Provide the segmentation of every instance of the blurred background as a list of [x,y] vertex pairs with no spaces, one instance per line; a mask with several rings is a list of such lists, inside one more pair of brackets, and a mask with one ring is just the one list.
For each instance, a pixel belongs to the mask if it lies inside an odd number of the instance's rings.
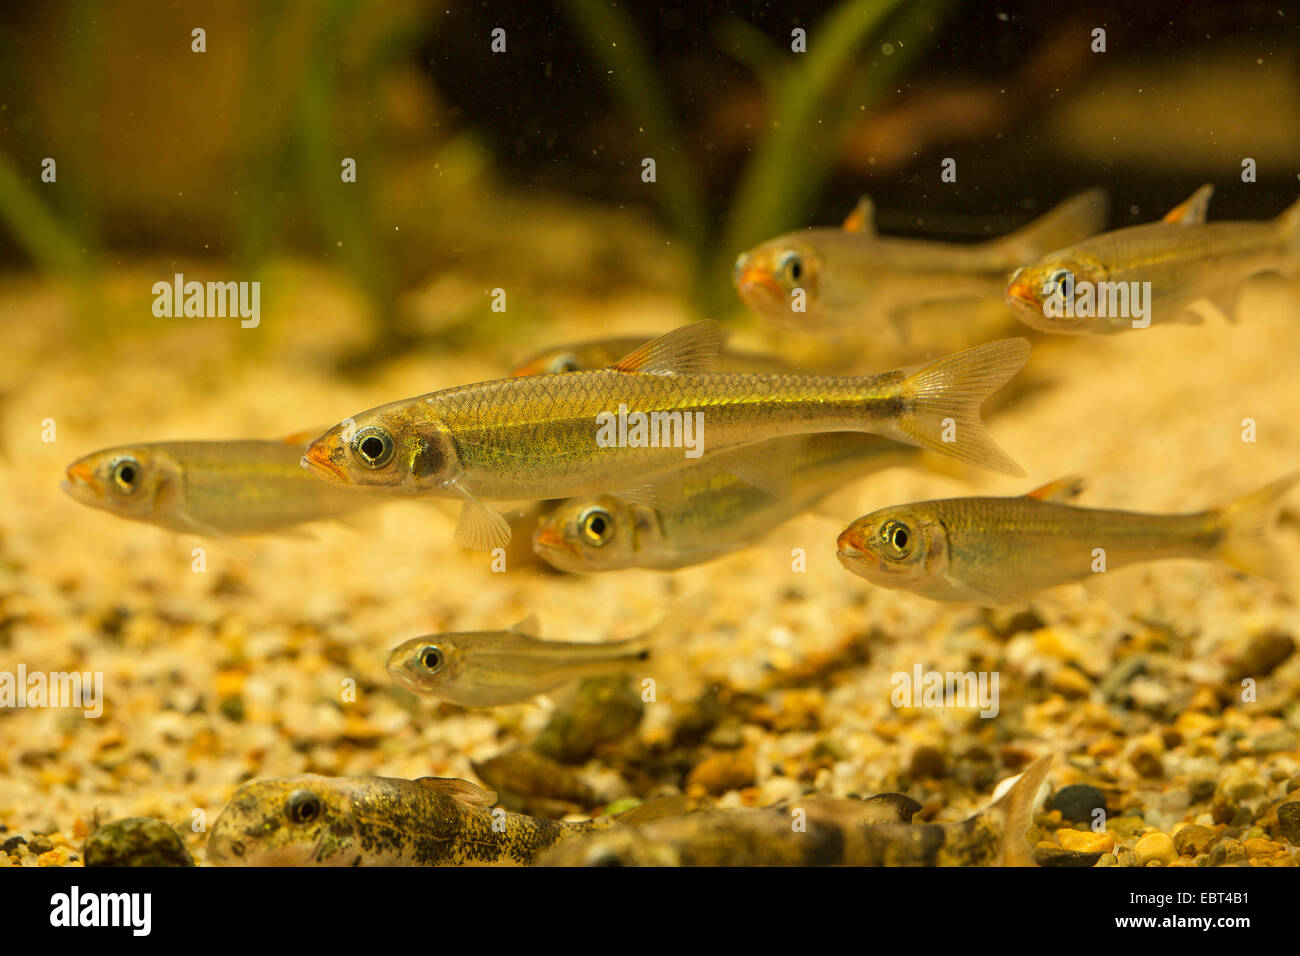
[[[305,355],[352,376],[399,355],[468,346],[524,352],[573,301],[644,293],[677,299],[688,313],[738,320],[744,311],[729,284],[729,266],[740,251],[789,228],[840,222],[862,192],[874,196],[882,232],[964,241],[1005,232],[1078,189],[1101,184],[1112,192],[1112,227],[1155,219],[1205,181],[1217,184],[1210,218],[1258,218],[1278,212],[1300,191],[1300,35],[1295,8],[1274,2],[1057,5],[1031,2],[965,4],[943,0],[810,0],[793,13],[781,4],[586,0],[492,3],[339,0],[155,4],[57,0],[37,5],[7,5],[0,15],[0,270],[42,279],[75,298],[76,329],[89,342],[168,329],[152,315],[151,282],[187,268],[193,279],[262,279],[264,315],[311,311],[330,352]],[[237,336],[244,351],[282,345],[273,320],[263,336]],[[493,314],[486,289],[507,288],[509,310]],[[957,159],[957,183],[939,183],[939,161]],[[21,318],[12,290],[0,303],[6,324]],[[1242,158],[1257,160],[1258,183],[1240,182]],[[806,30],[807,53],[791,53],[794,29]],[[41,182],[44,158],[56,159],[57,182]],[[656,182],[642,182],[642,159],[656,159]],[[1090,52],[1095,28],[1106,30],[1106,53]],[[343,159],[356,160],[356,183],[341,180]],[[493,29],[505,30],[506,52],[491,52]],[[194,28],[204,29],[206,52],[192,52]]]

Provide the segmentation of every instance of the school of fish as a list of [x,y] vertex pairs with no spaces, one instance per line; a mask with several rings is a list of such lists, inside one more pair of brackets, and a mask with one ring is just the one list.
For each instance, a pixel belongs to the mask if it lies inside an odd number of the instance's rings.
[[[718,323],[702,321],[659,335],[560,344],[525,359],[505,377],[442,389],[354,412],[332,427],[275,440],[150,441],[105,448],[70,463],[62,486],[75,501],[119,517],[209,539],[297,533],[313,522],[338,520],[394,497],[448,499],[461,504],[454,539],[468,549],[501,553],[508,544],[561,572],[676,571],[754,546],[781,524],[826,504],[837,491],[882,468],[983,468],[1017,476],[1024,472],[990,437],[980,410],[1029,360],[1030,342],[1011,336],[903,368],[840,376],[795,368],[785,357],[730,348]],[[791,807],[695,811],[668,797],[623,814],[566,822],[515,814],[496,805],[496,794],[465,780],[304,777],[252,780],[237,789],[208,838],[208,861],[222,865],[837,865],[912,866],[1033,864],[1025,836],[1052,758],[1044,755],[990,808],[961,823],[913,825],[897,803],[808,796],[797,802],[803,826],[791,827]],[[1008,317],[1045,334],[1104,335],[1200,321],[1207,312],[1235,320],[1242,285],[1262,274],[1300,275],[1300,201],[1269,221],[1207,222],[1212,186],[1205,185],[1158,222],[1104,232],[1107,196],[1097,188],[1068,199],[1019,231],[974,245],[878,235],[873,203],[864,196],[840,228],[812,228],[779,236],[738,255],[732,277],[740,301],[774,325],[841,342],[889,328],[905,343],[916,308],[937,300],[1003,301]],[[876,587],[905,591],[929,601],[1015,608],[1052,588],[1130,564],[1178,559],[1217,561],[1288,588],[1292,581],[1273,541],[1279,509],[1300,478],[1297,471],[1220,507],[1180,515],[1081,507],[1082,478],[1064,478],[1018,497],[965,497],[889,504],[848,523],[833,551],[844,569]],[[682,637],[690,613],[673,615],[638,637],[616,642],[545,640],[533,615],[507,629],[412,636],[391,649],[385,668],[397,687],[467,709],[523,704],[595,675],[641,672]]]

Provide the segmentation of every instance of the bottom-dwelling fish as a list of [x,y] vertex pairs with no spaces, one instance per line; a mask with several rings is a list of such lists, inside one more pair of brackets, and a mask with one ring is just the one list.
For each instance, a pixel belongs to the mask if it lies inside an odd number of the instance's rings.
[[708,462],[669,476],[657,485],[658,499],[654,505],[635,503],[610,495],[568,499],[539,521],[533,540],[534,552],[557,569],[572,572],[598,572],[637,567],[670,570],[704,562],[749,545],[856,478],[887,467],[921,463],[927,453],[917,447],[862,433],[828,433],[813,436],[777,439],[759,446],[767,456],[766,476],[783,486],[779,491],[760,487]]
[[855,520],[838,538],[838,557],[843,567],[879,586],[911,591],[935,600],[974,603],[992,607],[1022,605],[1037,590],[1085,579],[1097,572],[1140,562],[1177,558],[1219,559],[1246,573],[1281,580],[1281,561],[1267,537],[1282,499],[1300,477],[1298,471],[1224,507],[1191,514],[1161,515],[1073,507],[1038,492],[1021,497],[976,497],[926,501],[882,509]]
[[646,633],[625,641],[592,643],[539,640],[537,620],[533,614],[506,631],[465,632],[428,635],[406,641],[390,652],[386,667],[394,681],[413,692],[468,707],[492,707],[521,702],[550,691],[575,679],[628,670],[649,660],[657,633],[672,619],[682,616],[678,611]]
[[251,781],[238,788],[207,839],[207,861],[221,866],[429,866],[526,865],[562,839],[671,811],[669,801],[648,803],[617,816],[577,822],[556,822],[492,808],[497,795],[462,779],[424,778],[413,780],[378,777],[330,777],[307,775],[291,778]]
[[841,800],[820,807],[815,797],[808,802],[802,818],[796,812],[802,805],[798,799],[779,809],[711,811],[684,815],[628,828],[618,828],[565,841],[539,858],[539,866],[1006,866],[1035,865],[1025,833],[1032,820],[1036,797],[1051,763],[1050,755],[1035,762],[1001,798],[963,822],[942,824],[877,823]]
[[300,459],[311,434],[305,433],[280,440],[186,441],[135,444],[105,449],[78,459],[68,467],[63,489],[77,501],[128,519],[146,522],[183,533],[217,537],[277,532],[303,523],[340,517],[375,503],[317,481],[301,469]]

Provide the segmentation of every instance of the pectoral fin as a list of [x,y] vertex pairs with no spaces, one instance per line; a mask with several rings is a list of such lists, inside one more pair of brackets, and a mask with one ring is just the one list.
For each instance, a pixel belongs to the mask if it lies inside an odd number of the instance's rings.
[[770,442],[763,442],[717,453],[710,458],[715,467],[722,469],[772,497],[782,497],[789,494],[792,469],[792,463],[798,461],[808,439],[804,435],[779,441],[774,448]]
[[472,550],[486,552],[507,546],[511,537],[510,525],[503,516],[487,507],[462,486],[456,485],[455,489],[465,498],[463,503],[454,537],[457,543]]

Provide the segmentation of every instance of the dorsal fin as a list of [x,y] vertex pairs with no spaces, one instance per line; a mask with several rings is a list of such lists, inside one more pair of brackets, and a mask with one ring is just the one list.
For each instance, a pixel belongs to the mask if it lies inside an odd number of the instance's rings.
[[646,343],[612,366],[613,370],[628,373],[665,374],[709,371],[715,365],[725,334],[715,321],[705,320],[670,331]]
[[1047,502],[1061,503],[1072,500],[1080,495],[1086,486],[1086,481],[1079,475],[1070,475],[1045,484],[1027,493],[1025,497]]
[[529,637],[539,637],[540,633],[540,628],[538,619],[536,613],[531,613],[511,627],[511,631]]
[[873,237],[876,233],[874,223],[874,204],[870,197],[863,195],[859,199],[853,210],[844,221],[842,227],[844,231]]
[[471,808],[485,808],[493,806],[498,798],[496,792],[482,788],[468,781],[458,778],[420,777],[415,782],[429,789],[446,795]]
[[1189,198],[1172,209],[1164,216],[1162,221],[1169,224],[1190,225],[1204,224],[1207,216],[1208,204],[1213,192],[1213,185],[1207,184],[1199,188]]

